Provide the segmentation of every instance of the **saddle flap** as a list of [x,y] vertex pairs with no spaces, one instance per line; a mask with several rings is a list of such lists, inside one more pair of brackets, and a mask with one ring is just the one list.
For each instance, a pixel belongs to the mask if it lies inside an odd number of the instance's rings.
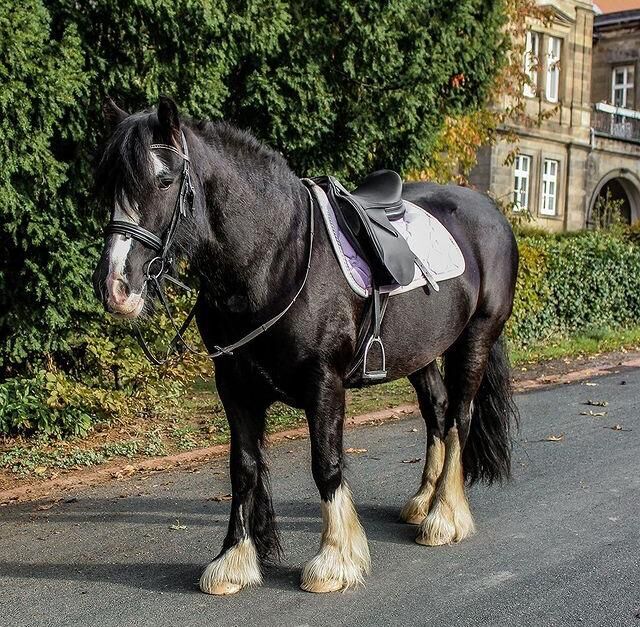
[[[350,194],[333,176],[315,180],[324,190],[333,207],[340,227],[358,252],[370,265],[375,283],[379,285],[408,285],[413,280],[415,271],[414,256],[406,241],[398,233],[389,220],[386,212],[389,208],[380,203],[369,203],[366,208],[361,205],[358,197]],[[398,174],[392,173],[395,177],[399,178]]]
[[[366,213],[370,220],[369,234],[384,267],[393,279],[392,283],[396,283],[400,285],[408,285],[413,281],[415,269],[414,264],[414,256],[405,239],[400,236],[386,216],[384,209],[368,209]],[[391,284],[382,281],[380,285]]]

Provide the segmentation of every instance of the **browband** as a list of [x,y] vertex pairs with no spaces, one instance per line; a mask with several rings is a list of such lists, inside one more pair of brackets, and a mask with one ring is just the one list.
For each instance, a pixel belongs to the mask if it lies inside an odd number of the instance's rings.
[[165,144],[151,144],[149,149],[162,149],[172,151],[186,161],[189,161],[189,157],[175,147]]

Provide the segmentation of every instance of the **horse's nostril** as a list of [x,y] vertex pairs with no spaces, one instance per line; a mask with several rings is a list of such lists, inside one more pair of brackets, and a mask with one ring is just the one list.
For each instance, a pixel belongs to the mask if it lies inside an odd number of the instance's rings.
[[111,277],[107,279],[107,290],[110,298],[117,304],[124,303],[128,298],[131,292],[130,286],[124,277],[120,277],[112,278]]
[[126,299],[129,296],[131,292],[130,287],[128,283],[125,279],[121,279],[119,282],[120,286],[119,290],[120,289]]

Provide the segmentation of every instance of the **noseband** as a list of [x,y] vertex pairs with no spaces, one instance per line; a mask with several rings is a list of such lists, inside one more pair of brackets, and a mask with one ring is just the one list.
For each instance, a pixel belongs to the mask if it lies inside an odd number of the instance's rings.
[[152,144],[149,148],[173,151],[183,159],[180,187],[170,222],[164,234],[160,237],[147,229],[131,222],[116,220],[111,220],[104,229],[104,238],[117,234],[135,240],[157,253],[146,265],[143,287],[150,286],[154,289],[173,327],[175,334],[168,347],[164,358],[159,358],[154,355],[142,335],[140,328],[136,326],[139,343],[147,359],[155,365],[161,365],[167,362],[172,354],[180,347],[192,354],[204,357],[214,358],[224,355],[232,355],[233,351],[248,343],[266,331],[288,312],[303,290],[309,276],[314,238],[314,199],[305,183],[310,205],[309,247],[308,260],[303,281],[293,298],[281,312],[239,340],[225,347],[214,346],[215,351],[211,353],[204,353],[193,348],[183,337],[195,315],[198,299],[180,327],[173,316],[161,283],[165,278],[188,292],[190,288],[167,272],[173,266],[172,247],[181,221],[194,212],[195,190],[191,181],[189,152],[184,132],[181,131],[182,152],[173,146],[166,144]]

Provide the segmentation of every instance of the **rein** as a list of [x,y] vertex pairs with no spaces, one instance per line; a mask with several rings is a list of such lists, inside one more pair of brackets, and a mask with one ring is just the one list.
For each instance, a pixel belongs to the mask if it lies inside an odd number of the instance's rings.
[[195,191],[191,179],[189,154],[185,136],[181,131],[182,153],[173,146],[165,144],[152,144],[149,148],[169,150],[180,156],[183,160],[180,188],[169,225],[162,237],[134,223],[116,220],[111,220],[104,230],[105,238],[116,233],[135,240],[158,254],[147,263],[143,289],[148,285],[155,291],[170,321],[175,333],[168,347],[164,358],[159,358],[152,352],[139,327],[136,328],[139,343],[147,359],[155,365],[162,365],[168,361],[179,345],[193,355],[210,358],[215,358],[225,355],[233,355],[234,351],[249,343],[265,332],[282,318],[294,304],[304,289],[310,273],[315,230],[314,219],[314,199],[305,182],[305,188],[309,196],[310,225],[309,230],[309,253],[303,281],[290,302],[282,311],[237,341],[224,347],[214,346],[214,352],[208,353],[196,350],[183,338],[197,311],[198,298],[180,327],[173,316],[161,283],[162,279],[166,279],[190,293],[191,289],[167,272],[173,263],[171,248],[181,221],[187,217],[187,211],[192,214],[194,210]]

